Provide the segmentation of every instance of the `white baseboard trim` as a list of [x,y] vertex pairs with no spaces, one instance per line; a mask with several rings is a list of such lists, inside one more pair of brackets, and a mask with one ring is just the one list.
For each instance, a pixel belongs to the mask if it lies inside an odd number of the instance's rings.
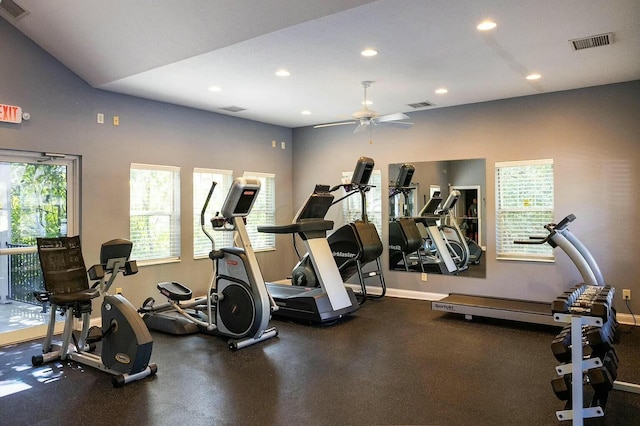
[[[440,300],[449,294],[445,294],[408,290],[396,289],[387,287],[386,296],[391,297],[412,299],[433,301]],[[376,286],[366,286],[367,293],[374,295],[380,293],[380,287]],[[350,287],[356,292],[360,292],[361,288],[360,285],[351,283],[346,283],[346,286]]]
[[448,294],[435,293],[410,290],[394,289],[387,289],[387,296],[391,297],[402,298],[431,301],[437,301],[442,299],[448,296]]
[[639,319],[637,315],[636,316],[636,322],[634,325],[634,320],[632,314],[617,313],[616,316],[617,319],[620,324],[628,325],[633,326],[638,326],[639,324],[637,323]]

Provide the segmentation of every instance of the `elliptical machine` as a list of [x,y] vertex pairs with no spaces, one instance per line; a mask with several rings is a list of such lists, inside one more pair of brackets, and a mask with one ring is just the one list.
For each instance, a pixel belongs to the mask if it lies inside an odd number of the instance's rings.
[[[126,276],[137,273],[137,262],[128,260],[133,246],[130,241],[119,239],[108,241],[101,246],[100,264],[92,266],[89,271],[89,279],[98,281],[90,288],[82,253],[79,236],[52,238],[38,238],[37,243],[46,291],[35,293],[41,303],[51,302],[51,315],[46,336],[43,345],[43,354],[31,357],[33,366],[39,366],[52,361],[70,359],[112,374],[112,384],[116,387],[156,374],[158,366],[149,363],[153,342],[151,335],[134,307],[121,295],[106,295],[120,271]],[[104,295],[101,312],[102,327],[89,327],[93,299]],[[59,309],[66,316],[61,345],[52,344],[56,313]],[[82,319],[82,330],[77,340],[73,332],[73,318]],[[94,353],[97,342],[101,342],[100,354]],[[72,338],[75,347],[70,346]]]
[[458,265],[461,270],[466,269],[469,264],[476,265],[480,263],[480,259],[483,253],[482,248],[473,240],[465,236],[458,224],[458,220],[454,214],[454,209],[461,195],[459,190],[452,190],[442,208],[435,212],[441,216],[441,223],[440,227],[443,234],[459,259]]
[[[329,194],[341,188],[345,189],[346,195],[332,202],[332,206],[355,194],[359,194],[362,208],[360,219],[344,225],[328,236],[327,240],[341,277],[344,282],[357,274],[361,289],[361,293],[356,293],[360,304],[364,303],[368,298],[383,298],[386,292],[386,285],[384,279],[380,257],[383,251],[383,246],[375,225],[368,220],[366,202],[366,194],[372,187],[368,183],[374,167],[374,160],[367,157],[360,157],[356,165],[350,182],[329,188]],[[292,273],[292,284],[296,286],[316,287],[320,286],[317,276],[310,258],[307,252],[294,267]],[[378,277],[381,291],[377,294],[368,294],[365,280]],[[363,271],[364,266],[375,261],[376,268],[365,275]]]
[[233,231],[237,232],[239,247],[229,247],[216,250],[214,237],[206,230],[204,216],[216,185],[213,181],[201,213],[201,228],[213,245],[209,257],[214,262],[207,296],[192,300],[192,291],[187,287],[177,282],[164,282],[157,285],[158,290],[168,299],[166,303],[156,306],[153,298],[148,298],[139,310],[143,315],[144,321],[151,329],[173,334],[188,334],[194,331],[194,325],[203,332],[231,337],[227,344],[234,351],[279,335],[275,327],[268,327],[272,312],[277,311],[278,307],[268,293],[245,226],[244,220],[249,214],[260,189],[260,180],[251,178],[235,178],[227,195],[221,211],[221,217],[211,218],[213,229]]
[[[425,225],[426,229],[424,249],[428,255],[441,259],[444,264],[450,267],[446,269],[441,268],[442,273],[457,273],[467,269],[470,257],[469,248],[463,235],[459,228],[455,219],[451,213],[460,197],[460,192],[452,189],[444,203],[439,191],[434,193],[432,197],[419,214],[416,221]],[[438,207],[433,210],[434,205]]]

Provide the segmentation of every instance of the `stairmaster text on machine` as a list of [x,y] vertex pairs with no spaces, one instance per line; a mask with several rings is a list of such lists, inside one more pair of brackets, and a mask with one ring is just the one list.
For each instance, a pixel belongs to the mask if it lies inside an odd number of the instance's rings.
[[357,254],[348,252],[334,251],[332,253],[333,257],[348,258],[353,258],[357,256]]

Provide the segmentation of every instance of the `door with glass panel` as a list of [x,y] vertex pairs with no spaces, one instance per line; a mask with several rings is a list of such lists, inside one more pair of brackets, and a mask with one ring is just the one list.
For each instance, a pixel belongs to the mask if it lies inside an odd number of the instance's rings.
[[77,218],[78,158],[73,156],[43,153],[32,153],[0,150],[0,345],[35,338],[44,334],[49,318],[49,305],[40,303],[34,296],[34,292],[44,289],[36,247],[36,238],[74,235],[78,233]]

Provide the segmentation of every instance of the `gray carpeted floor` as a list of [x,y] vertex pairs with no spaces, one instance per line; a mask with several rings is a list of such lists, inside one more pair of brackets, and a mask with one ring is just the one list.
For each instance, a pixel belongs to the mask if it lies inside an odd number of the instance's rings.
[[[7,395],[0,397],[0,424],[7,425],[95,424],[177,425],[243,425],[247,424],[316,425],[422,424],[435,425],[559,425],[554,412],[564,407],[553,393],[550,385],[556,363],[549,346],[558,329],[524,324],[479,319],[469,322],[460,317],[431,311],[429,302],[386,298],[368,302],[348,321],[329,327],[313,327],[273,320],[281,332],[278,338],[235,352],[229,351],[224,338],[201,335],[179,337],[155,334],[152,359],[158,366],[158,376],[114,389],[107,374],[71,363],[61,362],[37,368],[30,367],[30,357],[41,350],[36,342],[0,348],[0,396],[3,386]],[[640,395],[613,391],[610,395],[605,418],[588,420],[585,424],[630,425],[640,423]],[[640,366],[637,356],[640,345],[639,331],[622,334],[617,349],[620,361],[618,380],[640,383]],[[27,389],[10,393],[21,386]]]

